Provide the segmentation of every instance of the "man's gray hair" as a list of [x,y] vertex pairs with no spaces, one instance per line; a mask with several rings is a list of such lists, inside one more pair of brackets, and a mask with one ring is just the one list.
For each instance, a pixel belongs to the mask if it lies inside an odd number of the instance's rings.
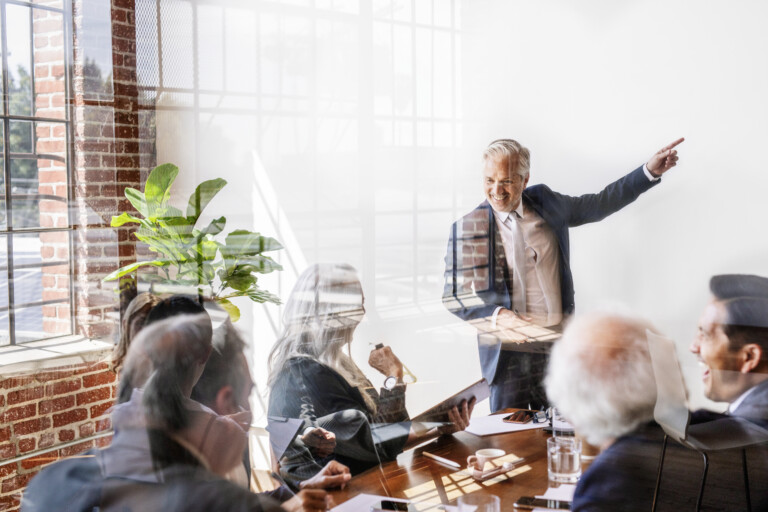
[[548,397],[558,409],[574,426],[577,432],[590,443],[598,446],[633,431],[640,425],[652,420],[656,397],[656,385],[647,342],[646,329],[654,330],[646,321],[616,314],[598,313],[575,318],[567,327],[561,340],[555,343],[552,351],[545,383]]
[[505,159],[508,163],[510,172],[514,171],[515,163],[517,163],[516,170],[524,179],[528,176],[530,169],[530,154],[529,150],[516,141],[511,139],[500,139],[492,142],[486,149],[483,154],[483,160],[493,159],[494,160]]

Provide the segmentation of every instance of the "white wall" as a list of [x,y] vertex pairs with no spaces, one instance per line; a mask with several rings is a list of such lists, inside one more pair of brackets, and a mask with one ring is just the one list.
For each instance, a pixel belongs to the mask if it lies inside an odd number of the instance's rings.
[[[502,1],[428,2],[345,2],[342,8],[314,9],[269,2],[207,4],[201,24],[197,80],[191,89],[218,88],[220,94],[200,95],[206,108],[191,106],[158,114],[158,161],[175,161],[195,170],[188,183],[224,175],[231,184],[210,208],[215,214],[227,213],[233,226],[253,227],[288,242],[289,250],[281,256],[289,269],[270,285],[286,299],[296,274],[307,262],[345,260],[360,269],[369,309],[368,320],[360,327],[353,351],[363,367],[370,341],[386,341],[421,380],[408,394],[412,414],[480,375],[473,332],[441,308],[442,257],[450,223],[482,200],[478,155],[490,140],[511,136],[531,148],[531,184],[543,182],[568,195],[593,192],[647,160],[653,152],[681,135],[680,163],[658,186],[624,211],[600,223],[572,230],[572,259],[578,312],[602,307],[623,308],[647,317],[678,341],[696,403],[700,403],[698,369],[685,351],[706,298],[709,275],[727,272],[767,273],[768,240],[761,235],[768,213],[762,196],[768,188],[759,153],[767,137],[768,33],[763,28],[768,9],[763,2],[562,0],[543,2]],[[255,307],[240,324],[254,336],[254,373],[264,377],[264,356],[274,336],[263,308]],[[177,107],[182,102],[167,94],[160,104]],[[229,77],[212,85],[211,76]],[[274,322],[279,310],[268,310]]]
[[761,155],[768,132],[766,92],[768,88],[768,37],[763,24],[768,8],[764,2],[664,1],[622,2],[595,0],[564,2],[474,2],[469,10],[465,52],[465,111],[471,114],[468,145],[478,149],[490,138],[506,136],[518,138],[532,150],[532,182],[542,182],[561,192],[572,194],[594,191],[643,162],[658,148],[678,137],[687,137],[680,149],[680,164],[654,189],[624,211],[600,223],[572,230],[572,259],[578,312],[618,305],[651,319],[658,327],[677,340],[694,399],[700,400],[700,381],[694,358],[686,352],[708,293],[707,282],[712,274],[737,272],[767,274],[768,239],[761,234],[768,217],[764,195],[768,186]]

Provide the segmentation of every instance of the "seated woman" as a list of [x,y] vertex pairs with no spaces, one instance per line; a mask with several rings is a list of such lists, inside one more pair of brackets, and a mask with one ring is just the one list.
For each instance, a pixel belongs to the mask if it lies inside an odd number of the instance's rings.
[[[269,417],[302,418],[307,426],[321,426],[336,435],[336,447],[331,457],[349,466],[353,476],[385,460],[392,460],[405,449],[433,437],[466,429],[474,402],[449,411],[452,424],[427,430],[411,424],[405,405],[405,384],[403,380],[403,365],[388,346],[371,351],[369,364],[387,377],[386,387],[377,392],[361,370],[344,350],[352,342],[354,332],[365,313],[363,292],[354,268],[345,264],[317,264],[308,268],[299,278],[285,306],[283,318],[284,330],[271,351],[269,384],[270,388]],[[288,479],[303,479],[323,463],[323,453],[314,452],[314,460],[307,461],[301,454],[306,452],[306,448],[293,446],[281,460],[282,471]]]

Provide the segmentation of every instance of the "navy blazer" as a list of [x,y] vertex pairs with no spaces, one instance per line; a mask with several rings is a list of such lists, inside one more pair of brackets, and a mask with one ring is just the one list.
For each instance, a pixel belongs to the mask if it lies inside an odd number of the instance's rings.
[[[453,224],[447,250],[443,302],[449,311],[466,321],[491,317],[498,306],[511,310],[511,283],[504,249],[490,205],[485,201],[474,210]],[[649,181],[641,166],[627,175],[612,183],[596,194],[587,194],[575,197],[561,194],[542,184],[529,187],[524,190],[522,196],[525,205],[533,209],[552,229],[558,244],[562,307],[563,314],[567,316],[574,312],[574,288],[570,265],[569,228],[601,220],[631,203],[641,194],[661,181]],[[484,334],[479,334],[479,349],[483,377],[491,383],[496,373],[501,344],[499,340],[489,342]]]

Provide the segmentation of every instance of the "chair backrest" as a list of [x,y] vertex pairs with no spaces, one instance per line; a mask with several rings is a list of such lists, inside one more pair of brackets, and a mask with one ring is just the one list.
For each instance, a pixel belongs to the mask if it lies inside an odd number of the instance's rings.
[[669,436],[680,442],[684,442],[687,437],[687,431],[690,419],[690,413],[688,408],[687,393],[684,380],[673,341],[648,330],[646,331],[651,359],[656,382],[657,396],[654,412],[654,418]]

